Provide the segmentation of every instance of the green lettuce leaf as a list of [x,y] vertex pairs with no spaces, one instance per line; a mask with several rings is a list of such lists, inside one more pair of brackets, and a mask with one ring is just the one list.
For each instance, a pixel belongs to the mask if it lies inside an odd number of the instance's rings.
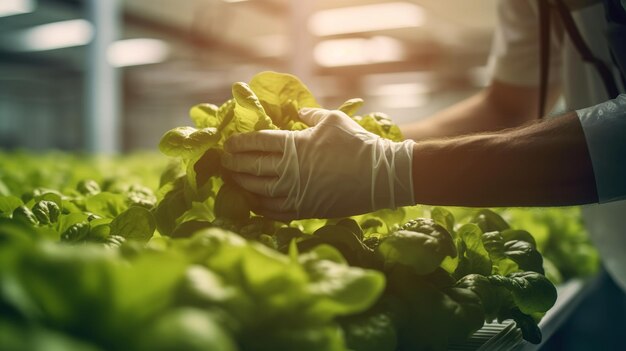
[[301,121],[298,116],[299,109],[306,107],[320,107],[315,98],[308,89],[297,77],[287,74],[266,71],[255,75],[250,82],[250,87],[254,92],[258,98],[275,125],[282,129],[297,130],[306,127]]
[[161,139],[159,146],[160,151],[164,154],[168,156],[174,157],[191,158],[202,153],[217,143],[220,137],[216,128],[208,128],[198,129],[191,127],[177,127],[165,133]]
[[193,122],[196,127],[200,129],[207,128],[219,128],[221,121],[218,116],[217,112],[219,108],[218,106],[208,103],[203,103],[193,106],[190,110],[189,115]]
[[398,230],[382,238],[380,243],[376,249],[377,254],[382,258],[386,267],[388,267],[399,264],[411,267],[416,273],[421,275],[430,273],[438,267],[446,256],[455,257],[457,253],[450,233],[444,228],[437,224],[431,219],[420,218],[408,222]]
[[232,93],[236,103],[234,110],[234,120],[237,132],[242,133],[265,129],[277,129],[270,118],[266,113],[258,98],[248,85],[242,82],[233,83],[232,89]]
[[132,206],[115,218],[113,220],[110,224],[110,231],[111,235],[117,235],[129,239],[147,242],[152,236],[156,228],[156,223],[153,214],[148,210],[142,207],[136,206]]

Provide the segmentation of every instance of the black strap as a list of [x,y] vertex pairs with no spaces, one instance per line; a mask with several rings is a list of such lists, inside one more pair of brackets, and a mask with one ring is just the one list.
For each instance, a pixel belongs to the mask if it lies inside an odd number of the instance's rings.
[[593,64],[601,78],[604,84],[607,93],[611,99],[615,98],[619,95],[619,91],[617,87],[612,73],[606,63],[594,56],[589,48],[585,43],[580,33],[577,29],[571,13],[562,0],[553,0],[555,8],[560,15],[563,25],[574,45],[584,61]]
[[621,80],[624,88],[626,88],[626,45],[623,44],[626,39],[626,11],[626,7],[622,5],[620,0],[603,0],[605,15],[607,22],[607,40],[608,40],[611,53],[611,57],[614,65],[619,68]]
[[549,4],[548,0],[538,0],[539,16],[540,52],[540,75],[539,118],[543,118],[547,97],[547,87],[549,71],[550,13],[552,6],[560,16],[562,23],[574,46],[583,60],[584,61],[592,64],[595,68],[603,82],[606,91],[611,99],[615,98],[620,94],[611,71],[605,62],[594,56],[582,37],[576,26],[573,18],[569,10],[562,0],[551,0],[553,4]]
[[550,46],[550,11],[548,2],[543,0],[539,0],[538,4],[539,8],[540,57],[540,80],[539,105],[538,118],[540,119],[544,116],[547,97],[547,90],[549,74]]

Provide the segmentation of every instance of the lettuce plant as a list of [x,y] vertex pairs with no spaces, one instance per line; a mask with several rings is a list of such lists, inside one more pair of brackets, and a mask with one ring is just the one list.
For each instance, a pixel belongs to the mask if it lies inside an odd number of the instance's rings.
[[[107,159],[55,153],[47,157],[0,152],[0,281],[0,339],[4,348],[14,350],[180,350],[387,350],[446,349],[451,342],[461,342],[488,322],[513,319],[527,341],[538,343],[542,338],[537,322],[556,300],[554,265],[540,253],[552,252],[556,263],[570,262],[544,227],[569,231],[562,247],[588,248],[574,250],[585,263],[585,272],[593,272],[593,253],[572,227],[552,210],[550,219],[513,210],[468,209],[415,206],[345,218],[302,220],[282,223],[254,214],[254,198],[234,184],[219,163],[225,141],[234,134],[264,129],[302,130],[309,127],[298,118],[299,108],[320,106],[310,91],[293,75],[262,71],[248,83],[234,82],[231,98],[221,104],[201,103],[190,108],[191,126],[182,126],[165,132],[158,147],[172,162],[144,154]],[[357,114],[364,101],[355,97],[337,107],[369,131],[394,141],[403,139],[399,129],[384,113]]]

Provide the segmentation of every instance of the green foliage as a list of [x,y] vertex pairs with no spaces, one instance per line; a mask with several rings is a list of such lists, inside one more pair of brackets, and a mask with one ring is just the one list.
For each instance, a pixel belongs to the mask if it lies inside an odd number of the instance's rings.
[[181,308],[167,312],[145,328],[140,334],[135,347],[141,350],[170,351],[182,350],[195,351],[217,350],[232,351],[238,350],[235,343],[230,336],[218,323],[215,317],[206,311],[200,309],[190,308]]
[[541,274],[534,272],[515,272],[504,277],[500,276],[496,276],[490,277],[490,282],[497,286],[503,286],[511,292],[514,301],[521,312],[529,315],[536,312],[545,312],[554,305],[557,297],[557,293],[555,287]]
[[398,126],[394,124],[389,116],[383,113],[377,112],[361,116],[354,116],[353,119],[358,123],[365,129],[373,133],[384,137],[394,141],[402,141],[403,139],[401,132]]
[[237,222],[246,222],[250,217],[250,211],[251,209],[249,203],[252,202],[247,194],[241,188],[234,184],[224,184],[220,189],[216,195],[214,208],[216,217]]
[[458,242],[459,250],[459,262],[455,271],[454,270],[454,275],[459,278],[472,273],[487,275],[491,274],[492,268],[492,262],[482,240],[482,232],[478,226],[472,223],[468,223],[459,228],[457,232],[459,238]]
[[190,110],[189,114],[194,124],[198,128],[218,128],[221,122],[217,114],[219,107],[215,105],[206,103],[193,106]]
[[43,200],[36,203],[32,208],[32,212],[41,224],[48,224],[53,223],[57,221],[60,213],[60,209],[56,202],[49,201]]
[[258,130],[267,129],[278,129],[273,124],[270,118],[266,113],[259,99],[246,83],[238,82],[233,84],[232,89],[232,93],[236,103],[234,113],[235,117],[234,120],[236,131],[242,133]]
[[346,101],[340,106],[337,109],[345,113],[349,116],[351,117],[355,115],[357,111],[361,108],[364,103],[364,100],[359,98],[354,98]]
[[38,220],[37,218],[31,210],[31,209],[26,206],[23,205],[16,207],[12,214],[13,219],[21,221],[25,223],[34,225],[38,224]]
[[305,107],[320,107],[311,93],[297,77],[291,75],[272,72],[261,72],[253,77],[250,83],[250,87],[257,95],[264,109],[270,117],[274,125],[281,129],[294,130],[299,130],[308,127],[299,119],[298,110]]
[[390,315],[378,307],[375,307],[364,313],[343,318],[340,321],[348,348],[352,350],[367,351],[395,351],[397,348],[397,333]]
[[149,211],[142,207],[134,206],[116,216],[110,224],[110,230],[112,235],[117,235],[129,239],[144,241],[148,241],[152,236],[156,227],[154,216]]
[[218,138],[217,130],[214,128],[208,128],[198,129],[191,127],[178,127],[169,131],[163,136],[159,145],[160,151],[169,156],[179,156],[188,158],[201,153],[217,142]]
[[[564,277],[593,273],[598,259],[586,240],[576,211],[525,212],[520,209],[480,210],[415,206],[346,218],[302,220],[282,223],[254,214],[255,199],[231,182],[220,163],[224,142],[233,134],[263,129],[301,130],[308,127],[297,117],[300,107],[320,107],[311,93],[295,76],[263,71],[248,83],[234,83],[231,98],[220,105],[204,103],[191,108],[190,115],[195,127],[178,127],[164,134],[159,147],[163,153],[176,159],[169,163],[163,157],[145,153],[113,158],[55,153],[41,156],[17,152],[0,154],[0,339],[10,350],[122,350],[385,350],[446,349],[450,342],[462,341],[487,322],[513,318],[528,341],[541,341],[537,318],[554,304],[556,289],[543,273],[555,280],[560,270]],[[339,107],[367,130],[393,140],[402,140],[399,130],[384,113],[356,114],[364,101],[352,98]],[[584,268],[579,269],[566,250],[582,260]],[[553,260],[543,260],[541,253],[552,255]]]
[[96,181],[92,180],[82,180],[77,184],[76,188],[81,194],[86,195],[94,195],[98,194],[101,190],[100,187]]
[[14,210],[23,205],[23,203],[21,199],[15,196],[7,195],[9,196],[4,196],[0,195],[0,217],[10,217]]
[[412,268],[415,273],[421,275],[430,273],[438,267],[446,256],[455,257],[457,253],[450,234],[446,229],[436,224],[432,220],[420,218],[411,221],[402,226],[400,229],[384,237],[381,241],[376,250],[387,268],[398,264],[407,266]]
[[583,277],[595,274],[599,270],[600,260],[598,254],[591,244],[586,232],[579,207],[568,207],[566,208],[519,209],[518,208],[504,209],[501,214],[510,220],[511,225],[517,228],[523,228],[530,232],[535,240],[537,250],[557,268],[562,278],[566,280],[575,277]]

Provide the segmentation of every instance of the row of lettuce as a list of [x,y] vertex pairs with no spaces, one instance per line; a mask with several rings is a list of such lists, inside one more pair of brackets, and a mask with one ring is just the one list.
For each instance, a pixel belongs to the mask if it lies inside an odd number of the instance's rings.
[[[407,207],[346,218],[301,220],[285,223],[254,215],[254,199],[231,182],[219,161],[223,143],[231,134],[263,129],[306,129],[296,114],[300,107],[319,107],[311,93],[293,76],[266,71],[254,77],[250,84],[234,83],[233,98],[218,106],[207,103],[192,107],[190,114],[195,126],[175,128],[163,136],[160,151],[174,158],[169,164],[161,156],[146,153],[112,158],[57,153],[38,156],[26,153],[1,153],[0,193],[0,345],[12,350],[383,350],[443,350],[453,342],[461,342],[489,321],[514,319],[527,341],[538,343],[542,336],[536,324],[557,299],[554,285],[566,279],[593,274],[599,265],[597,255],[586,239],[577,208],[532,210]],[[364,101],[355,98],[338,107],[370,131],[394,140],[402,139],[398,129],[384,113],[355,114]]]

